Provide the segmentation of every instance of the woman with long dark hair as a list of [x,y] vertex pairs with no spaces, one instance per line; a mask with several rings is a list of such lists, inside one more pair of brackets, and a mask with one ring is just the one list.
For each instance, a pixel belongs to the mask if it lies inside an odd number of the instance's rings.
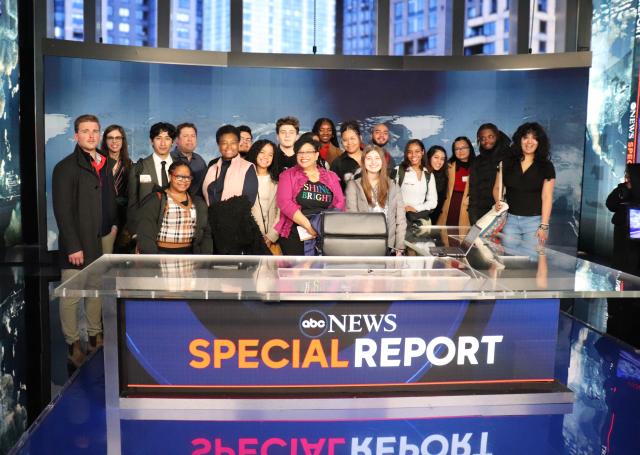
[[430,217],[432,224],[436,224],[442,210],[442,208],[446,199],[448,178],[446,166],[447,154],[445,149],[439,145],[432,145],[427,152],[427,168],[431,173],[435,180],[438,199],[438,203],[435,209],[431,212]]
[[278,240],[279,236],[275,228],[275,224],[278,220],[279,216],[279,211],[276,203],[277,181],[278,176],[277,173],[278,167],[276,161],[276,147],[274,143],[264,138],[253,143],[245,157],[245,159],[255,165],[258,182],[258,195],[255,203],[252,208],[252,214],[257,223],[266,245],[270,248],[272,252],[277,251],[275,244]]
[[403,161],[396,168],[396,182],[400,188],[405,206],[405,214],[408,222],[418,222],[424,219],[430,223],[430,216],[431,212],[437,205],[438,200],[435,180],[429,171],[426,158],[424,145],[421,140],[416,139],[412,139],[405,145]]
[[443,205],[442,210],[437,222],[438,225],[455,226],[470,226],[468,210],[469,198],[469,170],[475,156],[475,152],[472,144],[469,138],[465,136],[460,136],[453,141],[452,150],[453,154],[449,161],[447,172],[448,183],[447,190],[446,199]]
[[[520,125],[513,136],[513,157],[504,160],[502,168],[502,177],[506,200],[509,206],[507,220],[502,232],[507,243],[510,239],[516,239],[519,244],[532,249],[539,245],[544,245],[548,238],[555,180],[555,169],[550,159],[550,144],[546,133],[541,125],[535,122],[531,122]],[[499,179],[498,174],[493,192],[496,208],[500,208]]]
[[129,174],[133,164],[129,156],[127,137],[123,127],[114,123],[104,129],[100,150],[116,162],[113,168],[113,178],[117,209],[117,232],[112,249],[113,252],[120,253],[130,253],[128,245],[130,241],[129,235],[123,230],[127,220],[128,194],[128,188]]
[[403,201],[401,192],[395,182],[388,177],[385,151],[380,147],[373,145],[367,145],[363,151],[361,177],[348,182],[346,192],[346,209],[350,212],[384,212],[387,223],[388,240],[387,244],[390,251],[397,255],[401,255],[404,250],[404,243],[406,228],[405,206]]

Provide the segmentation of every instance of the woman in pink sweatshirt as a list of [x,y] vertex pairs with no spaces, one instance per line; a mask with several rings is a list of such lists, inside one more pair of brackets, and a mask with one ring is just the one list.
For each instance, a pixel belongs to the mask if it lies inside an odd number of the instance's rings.
[[325,210],[332,209],[344,210],[345,200],[338,176],[333,172],[327,170],[317,164],[320,144],[308,133],[301,136],[295,144],[294,149],[297,165],[288,169],[280,174],[277,192],[277,204],[280,210],[280,218],[275,227],[280,236],[280,245],[285,255],[304,255],[304,239],[311,238],[318,236],[312,225],[311,218]]

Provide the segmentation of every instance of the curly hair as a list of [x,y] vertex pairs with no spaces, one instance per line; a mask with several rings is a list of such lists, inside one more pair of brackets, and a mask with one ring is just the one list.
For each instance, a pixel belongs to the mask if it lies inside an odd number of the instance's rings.
[[542,125],[536,122],[530,122],[522,124],[518,127],[512,138],[514,155],[520,158],[524,156],[521,143],[523,138],[530,134],[534,136],[538,142],[538,146],[535,152],[534,159],[538,161],[550,161],[550,143],[547,135]]

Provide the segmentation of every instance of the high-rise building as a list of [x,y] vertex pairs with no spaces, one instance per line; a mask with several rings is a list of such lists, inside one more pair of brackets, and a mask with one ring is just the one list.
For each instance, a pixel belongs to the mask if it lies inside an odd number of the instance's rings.
[[343,0],[343,54],[348,55],[371,55],[376,54],[377,28],[377,0]]
[[[467,0],[464,48],[465,55],[488,54],[502,54],[515,53],[513,46],[513,41],[510,37],[510,24],[514,16],[510,10],[510,0]],[[556,52],[556,16],[557,4],[567,0],[530,0],[529,5],[533,28],[530,33],[530,48],[532,53],[539,53]],[[528,7],[522,1],[517,7]],[[519,24],[528,28],[531,24]]]
[[171,16],[170,47],[180,49],[203,49],[203,16],[204,0],[173,0],[171,3]]
[[[395,55],[451,55],[452,0],[390,0],[390,52]],[[514,12],[510,8],[510,0],[465,0],[465,22],[464,51],[465,55],[487,54],[502,54],[515,53],[510,33],[511,23],[515,16]],[[556,41],[556,19],[558,8],[566,8],[566,0],[531,0],[517,3],[519,8],[527,8],[528,2],[533,21],[533,28],[530,46],[533,53],[555,52],[557,48]],[[529,24],[522,24],[528,28]]]
[[307,54],[312,53],[314,44],[319,54],[333,54],[335,46],[335,1],[327,1],[315,2],[311,0],[243,0],[243,52],[289,53],[298,53]]
[[444,55],[451,54],[451,41],[450,34],[452,7],[450,0],[401,0],[391,2],[390,21],[390,53],[394,55]]
[[[313,0],[243,0],[243,52],[283,53],[312,53],[315,42],[317,53],[326,54],[334,54],[335,40],[335,1],[314,2]],[[203,0],[203,48],[209,50],[226,51],[230,50],[230,0]]]
[[[230,51],[230,0],[203,0],[202,15],[202,26],[203,30],[202,49],[214,51]],[[233,0],[237,2],[242,0]]]
[[156,46],[156,13],[156,0],[138,0],[134,2],[127,0],[102,0],[101,21],[101,34],[103,42],[111,44],[117,44],[143,46]]
[[[99,19],[98,35],[104,43],[143,46],[157,46],[157,0],[102,0],[99,4],[101,8],[97,15]],[[171,0],[171,14],[172,20],[170,32],[170,46],[183,49],[202,49],[203,43],[203,7],[205,0]],[[54,38],[69,40],[82,40],[84,35],[84,16],[82,0],[50,0],[50,9],[53,13],[48,16],[53,18],[53,29],[52,34]]]
[[52,37],[58,39],[74,40],[78,41],[83,39],[84,35],[84,25],[83,0],[50,0],[49,9],[53,14],[48,14],[48,17],[53,19]]

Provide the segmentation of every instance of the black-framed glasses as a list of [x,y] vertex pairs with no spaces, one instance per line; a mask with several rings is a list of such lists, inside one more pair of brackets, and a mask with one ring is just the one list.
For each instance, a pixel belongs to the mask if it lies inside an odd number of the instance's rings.
[[189,175],[182,175],[172,174],[174,178],[178,181],[186,182],[191,181],[193,180],[193,176]]

